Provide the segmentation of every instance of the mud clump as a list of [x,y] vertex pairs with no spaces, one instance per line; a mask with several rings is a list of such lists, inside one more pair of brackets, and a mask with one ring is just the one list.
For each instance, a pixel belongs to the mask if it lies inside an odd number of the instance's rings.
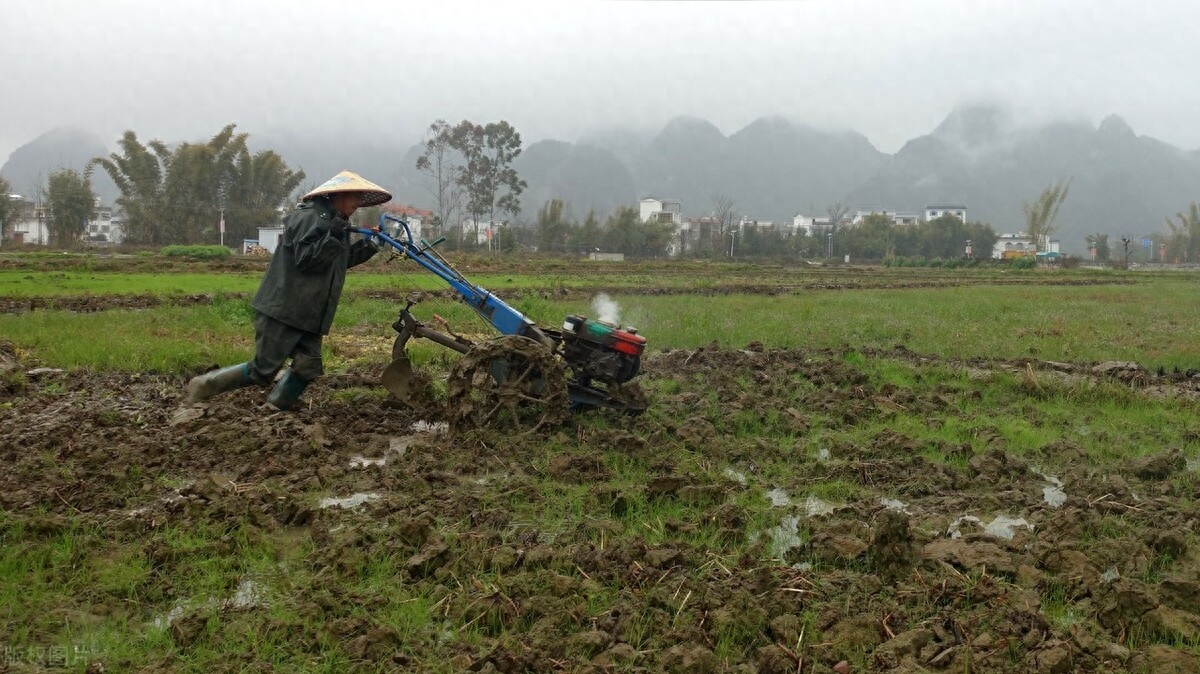
[[912,532],[908,515],[885,509],[880,515],[875,524],[873,536],[868,548],[867,555],[877,575],[888,580],[893,580],[906,574],[915,564],[917,556],[916,545]]

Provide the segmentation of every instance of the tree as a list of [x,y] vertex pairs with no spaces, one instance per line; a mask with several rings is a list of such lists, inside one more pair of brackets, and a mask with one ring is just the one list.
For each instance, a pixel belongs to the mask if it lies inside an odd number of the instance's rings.
[[277,210],[305,178],[303,171],[291,171],[277,153],[268,149],[251,154],[248,148],[248,133],[235,134],[236,125],[230,123],[205,143],[184,143],[170,149],[158,139],[142,145],[133,131],[126,131],[119,143],[120,152],[94,159],[88,167],[101,166],[113,180],[121,194],[115,203],[125,214],[125,241],[157,245],[169,243],[196,243],[215,240],[219,221],[224,213],[229,232],[235,238],[253,236],[258,227],[278,219]]
[[841,202],[837,202],[827,208],[827,213],[829,217],[830,229],[835,232],[839,228],[849,211],[849,206],[845,205]]
[[64,169],[50,174],[46,194],[49,240],[50,245],[69,248],[75,246],[81,239],[86,230],[88,222],[93,216],[95,211],[95,196],[91,188],[89,174],[81,174],[73,169]]
[[113,152],[109,157],[93,159],[88,168],[98,165],[105,170],[116,185],[121,194],[115,201],[116,206],[125,214],[123,224],[125,241],[132,243],[166,244],[164,229],[166,222],[162,216],[163,185],[164,177],[171,160],[171,153],[161,141],[151,141],[148,146],[141,143],[132,130],[125,132],[118,144],[121,153]]
[[583,223],[575,232],[573,236],[573,248],[582,253],[588,253],[599,250],[600,246],[604,243],[604,232],[595,213],[594,209],[590,209]]
[[1200,204],[1192,202],[1187,213],[1180,213],[1176,216],[1178,223],[1168,219],[1166,223],[1170,233],[1168,241],[1171,256],[1189,263],[1200,259]]
[[22,204],[19,200],[11,198],[10,194],[12,190],[10,183],[0,175],[0,242],[8,238],[12,227],[20,217],[22,208]]
[[[280,155],[272,150],[261,150],[252,154],[246,146],[246,138],[243,134],[235,145],[236,158],[230,166],[223,167],[222,183],[219,194],[227,225],[227,240],[236,242],[245,238],[256,239],[258,228],[279,222],[279,208],[287,203],[306,176],[303,170],[292,171]],[[378,214],[369,223],[377,224]]]
[[1095,233],[1086,237],[1089,248],[1094,250],[1095,260],[1104,262],[1109,260],[1111,253],[1108,239],[1109,235],[1105,233]]
[[551,199],[538,212],[536,225],[537,231],[537,246],[539,250],[547,252],[564,252],[569,237],[573,226],[564,215],[565,205],[561,199]]
[[724,195],[716,195],[712,198],[713,206],[713,234],[712,249],[719,251],[727,250],[726,241],[734,230],[737,217],[734,199]]
[[467,200],[467,211],[478,224],[485,215],[494,222],[498,213],[516,217],[520,212],[520,195],[527,185],[512,167],[512,161],[521,154],[521,138],[519,133],[505,121],[494,122],[482,127],[465,120],[451,130],[451,147],[462,155],[466,166],[459,176],[459,183]]
[[462,154],[455,147],[455,127],[451,127],[444,119],[436,119],[427,130],[422,153],[416,160],[416,168],[425,175],[427,187],[436,201],[436,215],[438,226],[453,221],[454,213],[461,204],[462,194],[460,183],[464,169]]
[[1025,202],[1023,208],[1026,219],[1026,232],[1031,238],[1037,251],[1042,251],[1044,246],[1048,244],[1049,239],[1055,228],[1055,223],[1060,207],[1067,197],[1070,187],[1069,181],[1065,182],[1060,181],[1054,185],[1045,188],[1033,203]]

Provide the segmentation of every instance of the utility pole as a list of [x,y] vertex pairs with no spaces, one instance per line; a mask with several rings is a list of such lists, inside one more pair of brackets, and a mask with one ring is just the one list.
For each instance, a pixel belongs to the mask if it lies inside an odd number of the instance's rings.
[[222,207],[220,214],[219,228],[220,238],[220,245],[224,247],[225,222],[223,209]]

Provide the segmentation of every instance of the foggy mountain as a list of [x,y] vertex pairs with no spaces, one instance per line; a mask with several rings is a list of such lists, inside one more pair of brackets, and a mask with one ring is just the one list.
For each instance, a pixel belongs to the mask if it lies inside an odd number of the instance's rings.
[[[14,150],[0,169],[0,174],[8,180],[14,192],[30,198],[46,186],[50,174],[64,168],[72,168],[82,173],[90,160],[98,156],[107,156],[109,152],[104,142],[98,135],[74,128],[58,128],[43,134]],[[105,204],[111,204],[118,194],[116,186],[102,169],[97,169],[93,178],[93,188]]]
[[1000,232],[1023,230],[1022,202],[1033,201],[1044,188],[1059,180],[1072,180],[1070,194],[1061,208],[1056,235],[1068,250],[1082,251],[1084,237],[1092,232],[1140,234],[1160,229],[1166,217],[1181,210],[1200,197],[1200,161],[1192,154],[1151,138],[1138,136],[1120,116],[1109,116],[1097,127],[1085,122],[1058,122],[1034,128],[1018,128],[1000,108],[978,105],[954,111],[933,133],[908,142],[871,178],[849,193],[845,200],[854,206],[916,211],[935,201],[961,201],[967,206],[969,219],[989,222]]
[[[522,197],[522,221],[533,221],[539,208],[550,198],[563,198],[579,220],[593,207],[601,217],[644,196],[680,199],[688,217],[710,213],[716,194],[734,199],[737,212],[759,220],[787,221],[796,213],[821,214],[839,200],[851,208],[918,212],[933,202],[962,201],[971,219],[989,222],[1001,233],[1023,229],[1022,204],[1059,179],[1072,179],[1071,193],[1062,208],[1057,235],[1067,250],[1082,251],[1084,236],[1093,232],[1140,234],[1161,229],[1164,220],[1200,198],[1200,151],[1186,151],[1134,132],[1119,116],[1109,116],[1097,127],[1086,121],[1061,121],[1034,126],[1023,125],[997,106],[970,106],[956,110],[927,135],[910,140],[894,156],[880,152],[861,134],[823,131],[779,117],[763,117],[727,137],[711,123],[695,117],[676,117],[654,135],[614,128],[587,134],[577,143],[546,139],[528,144],[514,165],[529,185]],[[414,167],[421,147],[382,137],[358,141],[348,129],[335,144],[325,135],[250,133],[252,147],[276,149],[292,167],[306,170],[305,190],[347,167],[395,191],[396,201],[428,208],[435,204],[425,179]],[[20,193],[60,166],[83,167],[90,158],[107,152],[102,141],[90,133],[62,128],[39,137],[15,151],[0,171]],[[97,189],[110,204],[116,190],[102,172],[96,176]]]

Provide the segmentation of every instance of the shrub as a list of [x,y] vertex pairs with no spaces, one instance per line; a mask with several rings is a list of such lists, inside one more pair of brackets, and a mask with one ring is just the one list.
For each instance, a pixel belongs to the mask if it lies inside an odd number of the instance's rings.
[[171,245],[162,248],[160,252],[163,256],[172,257],[187,257],[195,259],[206,260],[224,258],[231,256],[232,252],[229,248],[218,245]]

